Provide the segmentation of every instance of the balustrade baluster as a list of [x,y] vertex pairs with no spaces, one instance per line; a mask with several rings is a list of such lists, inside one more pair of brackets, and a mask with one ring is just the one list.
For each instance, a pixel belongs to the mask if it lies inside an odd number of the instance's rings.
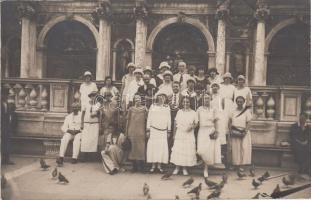
[[267,110],[266,108],[267,117],[269,120],[273,120],[274,118],[275,110],[275,106],[276,104],[274,99],[272,95],[270,94],[266,104],[266,106]]
[[43,111],[47,111],[48,109],[47,110],[48,100],[47,102],[48,95],[47,90],[45,86],[41,85],[41,110]]
[[25,86],[26,94],[27,94],[25,99],[26,101],[26,102],[25,106],[26,110],[31,108],[30,101],[30,94],[32,90],[33,86],[30,84],[26,84]]
[[38,103],[37,99],[38,93],[37,95],[36,87],[33,87],[29,95],[29,101],[30,109],[32,110],[36,110],[36,107]]
[[258,119],[263,119],[265,118],[264,113],[264,101],[262,96],[264,95],[262,94],[258,94],[258,97],[255,104],[256,106],[256,114]]
[[26,101],[27,94],[24,88],[22,86],[18,94],[18,103],[19,107],[18,108],[19,110],[23,110],[26,109],[26,105],[27,101],[26,103],[27,99]]
[[18,111],[21,107],[20,103],[19,102],[19,92],[21,91],[22,87],[20,84],[15,84],[14,87],[13,86],[16,96],[15,103],[16,101],[16,108]]
[[78,88],[75,88],[74,98],[74,102],[80,102],[80,96],[81,96]]

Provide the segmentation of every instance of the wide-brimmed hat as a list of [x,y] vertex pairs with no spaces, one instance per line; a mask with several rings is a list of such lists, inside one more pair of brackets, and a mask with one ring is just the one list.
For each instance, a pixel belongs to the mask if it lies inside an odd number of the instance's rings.
[[231,73],[230,72],[226,72],[223,76],[223,79],[228,78],[233,79]]
[[92,76],[92,73],[89,71],[85,71],[83,76],[85,77],[86,76]]
[[77,109],[81,107],[79,102],[73,102],[71,105],[71,106],[73,109],[76,108],[77,108]]
[[140,68],[136,68],[138,69],[135,69],[133,73],[135,74],[136,73],[141,73],[139,74],[143,75],[143,70]]
[[189,77],[187,81],[187,85],[189,81],[190,82],[196,83],[196,81],[193,77]]
[[166,62],[161,62],[159,66],[159,69],[163,69],[161,68],[166,67],[169,69],[172,67]]
[[246,79],[244,75],[240,75],[236,78],[238,79],[242,79],[245,80]]
[[173,77],[173,75],[171,71],[167,70],[163,73],[163,77],[167,75],[171,75],[169,76]]
[[208,70],[208,74],[210,74],[212,72],[216,72],[216,74],[219,74],[216,68],[211,68],[209,69]]
[[150,66],[146,66],[143,71],[144,72],[148,71],[152,72],[152,68]]
[[95,90],[91,92],[88,94],[88,97],[96,96],[98,92],[99,91],[95,91]]
[[133,62],[130,62],[129,64],[128,62],[127,69],[130,67],[136,68],[136,66]]

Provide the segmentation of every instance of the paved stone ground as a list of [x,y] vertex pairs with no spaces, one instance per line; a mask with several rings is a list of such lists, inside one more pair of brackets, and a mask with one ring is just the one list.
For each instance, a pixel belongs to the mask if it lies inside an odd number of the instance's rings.
[[[92,199],[146,199],[142,193],[142,187],[145,182],[150,186],[150,192],[152,199],[174,199],[175,195],[179,195],[180,199],[192,199],[187,193],[191,188],[185,189],[180,185],[189,177],[181,176],[173,176],[171,180],[165,181],[160,180],[161,174],[145,174],[126,172],[112,176],[105,173],[102,167],[101,163],[80,163],[73,165],[70,163],[65,163],[64,167],[58,169],[69,179],[70,183],[66,185],[60,184],[51,178],[52,169],[43,172],[39,167],[39,158],[13,157],[13,161],[17,164],[10,166],[2,166],[2,172],[8,180],[8,184],[2,191],[2,195],[3,199],[38,199],[42,200],[47,199],[79,199],[83,200]],[[252,178],[248,177],[243,180],[238,180],[234,171],[228,171],[229,179],[222,192],[221,199],[248,199],[254,196],[258,192],[265,192],[270,194],[276,185],[280,184],[282,190],[285,189],[280,178],[273,179],[266,182],[257,190],[253,189],[251,184]],[[207,195],[211,193],[207,188],[201,174],[190,171],[195,180],[193,187],[202,182],[204,185],[199,199],[206,199]],[[257,177],[265,172],[264,171],[268,170],[272,176],[285,173],[290,171],[275,169],[257,168],[256,173]],[[289,198],[311,198],[311,189],[308,189],[288,197]],[[210,180],[220,181],[222,171],[211,171]],[[296,186],[306,183],[311,182],[310,177],[304,176],[306,180],[297,182]],[[47,163],[55,166],[55,159],[46,159]]]

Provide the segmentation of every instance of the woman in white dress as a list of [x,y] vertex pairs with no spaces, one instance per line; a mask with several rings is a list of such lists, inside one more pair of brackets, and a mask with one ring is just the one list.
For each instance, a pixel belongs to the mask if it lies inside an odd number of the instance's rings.
[[127,98],[129,84],[135,79],[134,73],[133,73],[136,67],[134,63],[133,64],[132,62],[127,65],[128,73],[129,74],[124,75],[122,79],[122,85],[121,89],[122,99],[122,103],[124,109],[126,105],[126,100],[128,97]]
[[105,79],[105,84],[100,90],[100,95],[104,96],[106,92],[110,92],[112,95],[112,99],[115,100],[116,100],[117,97],[119,93],[118,89],[112,84],[112,78],[111,76],[107,76]]
[[171,71],[168,70],[163,73],[164,82],[159,86],[159,89],[157,93],[156,94],[156,95],[160,94],[164,94],[168,97],[169,97],[173,94],[172,83],[173,75]]
[[97,93],[97,91],[93,91],[88,95],[90,98],[89,103],[82,108],[81,125],[82,132],[81,137],[81,152],[89,153],[93,152],[97,152],[98,141],[99,133],[99,110],[101,106],[100,103],[93,101],[96,97]]
[[245,77],[243,75],[239,75],[237,78],[237,85],[234,91],[234,100],[236,103],[236,98],[239,96],[241,96],[245,98],[245,105],[248,106],[252,106],[252,95],[251,91],[249,87],[245,86]]
[[176,167],[173,174],[177,175],[182,166],[184,175],[188,175],[187,167],[195,166],[197,162],[196,157],[196,148],[194,130],[196,128],[198,121],[198,117],[195,111],[190,108],[190,99],[187,97],[183,97],[182,103],[183,109],[178,111],[175,120],[175,127],[174,144],[172,148],[171,158],[170,162],[176,165]]
[[81,108],[85,107],[89,102],[90,99],[88,95],[93,91],[98,91],[98,89],[96,83],[92,82],[92,76],[91,72],[87,71],[84,74],[84,81],[80,86],[79,93],[80,91]]
[[208,177],[208,165],[221,164],[221,148],[217,130],[216,123],[218,119],[216,111],[211,107],[210,102],[210,97],[207,93],[203,97],[203,106],[199,107],[197,111],[199,123],[199,128],[197,146],[197,152],[205,163],[204,173],[204,177]]
[[[252,145],[251,140],[251,134],[249,130],[250,126],[250,122],[252,117],[249,109],[245,109],[244,102],[245,104],[245,98],[241,96],[237,96],[239,97],[236,97],[237,108],[233,110],[233,111],[230,117],[230,125],[232,156],[232,164],[236,166],[239,170],[241,166],[251,164]],[[238,137],[232,134],[232,130],[237,129],[245,133],[244,136]]]
[[154,172],[156,165],[158,170],[162,173],[163,171],[161,165],[161,163],[167,164],[169,156],[168,147],[168,139],[171,133],[171,118],[170,109],[165,103],[167,98],[165,94],[157,94],[157,103],[152,105],[149,110],[147,121],[147,135],[148,139],[147,148],[147,162],[152,164],[152,168],[151,166],[150,172]]

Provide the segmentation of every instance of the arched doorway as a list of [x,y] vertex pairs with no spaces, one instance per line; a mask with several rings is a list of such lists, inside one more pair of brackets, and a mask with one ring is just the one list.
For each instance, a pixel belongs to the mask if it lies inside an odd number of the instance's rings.
[[60,78],[75,79],[80,78],[84,71],[88,70],[92,72],[95,77],[96,69],[96,41],[91,31],[83,24],[77,21],[71,21],[67,20],[62,22],[57,23],[48,33],[46,38],[47,56],[47,72],[46,74],[48,78]]
[[208,55],[207,53],[208,49],[208,45],[206,40],[203,34],[195,27],[189,24],[173,23],[163,28],[157,35],[153,44],[152,55],[152,60],[153,66],[156,70],[160,62],[165,60],[169,62],[173,67],[173,71],[176,70],[177,64],[180,60],[185,61],[188,65],[188,66],[192,65],[196,67],[204,67],[208,66]]
[[272,39],[269,47],[269,51],[267,67],[267,81],[268,85],[294,85],[298,86],[303,85],[308,85],[310,80],[310,48],[309,27],[305,24],[301,23],[297,23],[288,26],[280,30]]

